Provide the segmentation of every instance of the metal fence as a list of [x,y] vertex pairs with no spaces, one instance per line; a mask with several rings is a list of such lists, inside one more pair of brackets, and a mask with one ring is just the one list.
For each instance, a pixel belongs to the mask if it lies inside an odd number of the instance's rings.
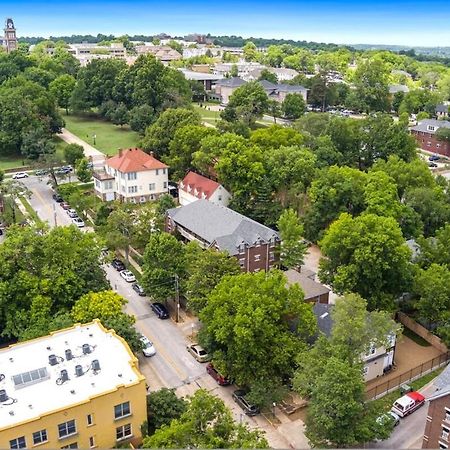
[[396,377],[378,385],[366,391],[366,395],[367,399],[377,399],[395,390],[401,385],[415,380],[446,364],[450,359],[450,351],[440,355],[409,370],[401,374]]

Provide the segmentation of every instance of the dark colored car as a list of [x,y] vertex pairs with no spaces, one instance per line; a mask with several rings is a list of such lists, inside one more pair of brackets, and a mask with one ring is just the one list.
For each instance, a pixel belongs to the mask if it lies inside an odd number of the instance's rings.
[[138,283],[134,283],[132,286],[133,290],[137,292],[139,296],[144,296],[146,295],[144,290]]
[[428,165],[430,168],[437,168],[438,166],[437,164],[433,162],[429,162]]
[[430,162],[431,161],[439,161],[440,157],[437,155],[433,155],[428,158]]
[[232,396],[234,400],[244,411],[246,415],[250,416],[254,416],[259,414],[260,412],[259,408],[257,406],[253,405],[247,400],[245,396],[247,392],[243,390],[237,390],[233,392]]
[[125,265],[122,261],[118,259],[114,259],[111,264],[113,268],[120,272],[121,271],[126,269]]
[[59,195],[60,194],[54,193],[52,196],[54,200],[58,203],[59,203],[63,202],[63,198]]
[[227,386],[231,384],[231,381],[227,378],[220,374],[214,367],[212,363],[209,363],[206,368],[208,374],[221,386]]
[[156,302],[151,304],[151,308],[158,317],[160,319],[168,319],[169,317],[169,313],[167,309],[163,304]]
[[41,170],[36,170],[35,175],[38,176],[43,176],[48,174],[48,170],[44,169],[39,169]]

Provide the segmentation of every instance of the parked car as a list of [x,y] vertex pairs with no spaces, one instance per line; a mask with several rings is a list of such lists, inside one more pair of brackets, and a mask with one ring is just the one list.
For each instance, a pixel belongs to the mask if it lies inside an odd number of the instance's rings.
[[231,384],[231,381],[227,378],[220,374],[215,368],[212,363],[209,363],[206,368],[208,374],[221,386],[227,386]]
[[52,197],[55,201],[59,203],[63,202],[63,198],[57,193],[54,193],[52,196]]
[[19,172],[15,173],[12,177],[14,179],[20,179],[27,178],[30,176],[25,172]]
[[430,168],[436,168],[439,166],[434,162],[429,162],[428,165]]
[[410,414],[420,407],[425,404],[425,397],[417,391],[413,391],[408,393],[395,401],[392,407],[391,411],[400,417],[404,417]]
[[81,218],[77,217],[73,217],[75,218],[72,218],[72,222],[79,228],[81,228],[85,227],[85,223],[84,222]]
[[154,356],[156,354],[156,350],[152,342],[146,337],[142,335],[140,339],[143,345],[142,351],[145,356],[148,357]]
[[38,176],[43,176],[47,174],[48,174],[48,170],[44,169],[38,169],[40,170],[36,170],[35,175]]
[[186,347],[188,351],[198,362],[203,363],[209,361],[210,357],[206,350],[205,350],[198,344],[191,344]]
[[136,281],[136,279],[134,275],[131,271],[127,270],[124,270],[120,271],[120,276],[126,281],[130,283]]
[[430,156],[429,156],[428,160],[431,161],[439,161],[440,157],[437,155],[432,155]]
[[394,427],[400,424],[400,416],[395,413],[391,411],[388,412],[379,416],[376,420],[380,425],[383,425],[387,423],[392,421]]
[[60,205],[63,209],[67,211],[69,208],[70,210],[70,206],[69,203],[65,202],[61,202]]
[[159,319],[168,319],[169,317],[169,313],[166,307],[162,304],[158,302],[154,302],[156,303],[151,303],[151,308],[156,315],[157,315]]
[[144,296],[146,295],[144,290],[138,283],[134,283],[132,286],[133,290],[138,293],[139,296]]
[[126,267],[124,263],[120,260],[118,259],[114,259],[111,264],[113,268],[114,268],[118,271],[121,271],[126,269]]
[[246,415],[250,416],[254,416],[259,414],[260,412],[259,408],[255,405],[251,404],[245,397],[247,393],[245,390],[240,389],[233,392],[232,396],[234,401],[243,409]]
[[74,218],[78,217],[78,214],[75,209],[69,209],[67,210],[67,214],[68,214],[70,218]]

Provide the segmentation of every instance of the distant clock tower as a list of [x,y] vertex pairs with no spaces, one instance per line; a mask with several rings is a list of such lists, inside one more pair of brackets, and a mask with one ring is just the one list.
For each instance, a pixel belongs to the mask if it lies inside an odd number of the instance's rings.
[[13,20],[11,18],[7,18],[5,23],[4,34],[3,45],[5,46],[6,50],[8,53],[17,49],[17,42],[16,31]]

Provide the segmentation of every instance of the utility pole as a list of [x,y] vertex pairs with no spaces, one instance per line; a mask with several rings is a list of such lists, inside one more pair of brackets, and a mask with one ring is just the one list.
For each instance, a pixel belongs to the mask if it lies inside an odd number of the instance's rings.
[[57,227],[57,217],[56,206],[55,202],[53,202],[53,206],[54,220],[54,226]]
[[175,283],[175,291],[176,309],[176,321],[178,324],[179,320],[179,311],[180,307],[179,288],[179,278],[177,274],[176,273],[174,277]]

